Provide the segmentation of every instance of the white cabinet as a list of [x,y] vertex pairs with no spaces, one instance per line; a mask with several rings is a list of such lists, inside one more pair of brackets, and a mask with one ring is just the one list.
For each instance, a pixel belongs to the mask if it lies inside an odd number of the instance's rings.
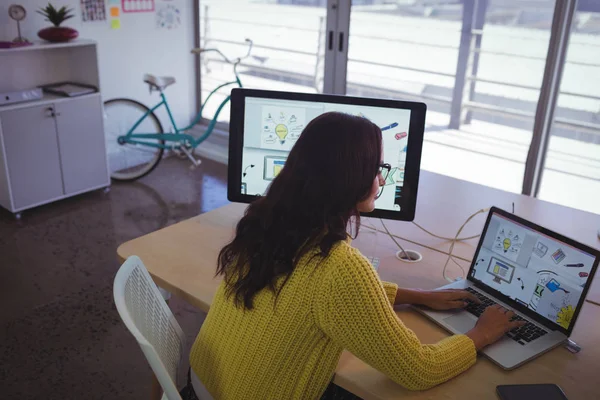
[[43,105],[35,107],[5,111],[0,113],[0,119],[8,175],[14,208],[20,209],[52,199],[60,198],[63,194],[63,189],[58,145],[52,106]]
[[[4,160],[5,185],[4,190],[9,192],[0,194],[0,204],[11,211],[15,212],[86,191],[108,186],[110,183],[107,166],[102,119],[102,107],[100,95],[96,93],[82,98],[74,98],[38,106],[0,111],[0,122],[1,132],[0,151]],[[1,199],[10,200],[3,203]]]
[[[45,94],[42,99],[29,102],[0,106],[0,205],[13,213],[80,193],[109,186],[110,180],[107,163],[103,125],[103,108],[101,96],[99,92],[76,97],[61,97]],[[99,80],[96,43],[92,41],[79,40],[62,44],[38,44],[21,48],[0,50],[0,64],[11,73],[0,75],[0,93],[22,90],[46,84],[65,81],[72,81],[99,87]]]

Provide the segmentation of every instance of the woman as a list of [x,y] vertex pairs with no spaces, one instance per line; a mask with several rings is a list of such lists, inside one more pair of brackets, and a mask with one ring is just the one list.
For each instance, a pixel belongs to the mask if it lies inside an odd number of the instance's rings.
[[384,183],[380,168],[383,162],[381,130],[367,119],[339,113],[325,113],[310,122],[291,151],[284,167],[272,183],[266,195],[251,204],[238,224],[234,239],[219,253],[217,273],[224,277],[190,354],[191,374],[196,391],[207,389],[215,399],[318,399],[342,390],[330,383],[341,353],[345,348],[395,381],[411,390],[427,389],[460,374],[475,363],[476,351],[493,342],[519,324],[509,321],[513,314],[497,308],[489,309],[481,316],[476,327],[465,335],[455,335],[432,345],[424,345],[395,315],[393,304],[421,304],[437,309],[464,308],[467,300],[478,301],[466,291],[443,291],[431,292],[398,288],[396,284],[382,282],[366,258],[350,245],[347,232],[353,219],[357,234],[360,224],[359,212],[371,212],[380,187]]

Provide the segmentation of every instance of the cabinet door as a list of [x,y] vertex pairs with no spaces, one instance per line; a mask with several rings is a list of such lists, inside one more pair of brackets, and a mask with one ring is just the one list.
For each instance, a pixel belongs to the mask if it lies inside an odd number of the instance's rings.
[[11,188],[15,209],[20,209],[61,197],[64,193],[61,175],[60,162],[56,131],[55,121],[52,115],[53,106],[37,106],[35,107],[25,108],[0,112],[0,117],[5,147]]
[[90,97],[78,98],[56,104],[57,116],[56,115],[58,137],[65,193],[70,194],[109,185],[109,178],[106,158],[101,99],[99,95]]

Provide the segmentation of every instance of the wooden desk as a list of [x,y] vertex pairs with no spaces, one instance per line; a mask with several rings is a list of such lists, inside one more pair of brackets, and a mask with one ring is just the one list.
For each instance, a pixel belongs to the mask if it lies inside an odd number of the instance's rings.
[[[600,397],[600,382],[597,377],[600,364],[600,336],[598,332],[600,317],[600,307],[585,302],[572,338],[584,348],[579,354],[572,354],[563,348],[556,349],[514,371],[507,372],[500,369],[484,358],[479,358],[477,364],[467,372],[449,382],[425,392],[409,392],[349,353],[344,352],[339,362],[334,382],[366,399],[434,398],[453,399],[496,399],[495,386],[499,384],[520,383],[541,383],[552,382],[560,385],[570,399],[591,399]],[[157,284],[207,312],[220,281],[214,275],[218,251],[232,237],[234,225],[242,214],[246,205],[232,204],[122,244],[117,250],[121,260],[135,254],[142,258]],[[395,246],[389,237],[381,236],[377,248],[377,253],[381,261],[379,271],[382,279],[395,282],[405,287],[435,288],[445,283],[441,275],[441,268],[447,256],[443,252],[414,244],[409,247],[421,252],[425,259],[420,263],[402,263],[395,258]],[[414,330],[422,341],[430,343],[438,341],[448,334],[409,308],[398,308],[398,314],[408,327]],[[360,249],[362,245],[360,236],[353,244]],[[568,211],[562,210],[562,216],[569,217]],[[482,193],[487,188],[476,185]],[[421,191],[419,196],[425,196],[428,191]],[[448,197],[452,196],[455,190],[449,190]],[[441,179],[432,175],[435,183]],[[461,262],[466,269],[469,263]]]
[[[422,170],[418,193],[418,200],[415,218],[415,222],[439,236],[454,237],[457,231],[469,216],[478,210],[496,206],[511,212],[513,203],[517,215],[595,248],[600,248],[600,239],[597,234],[600,227],[600,215],[565,207],[519,194],[511,193]],[[417,244],[447,254],[449,250],[451,242],[433,237],[409,222],[385,221],[390,232],[401,237],[406,248],[413,248]],[[453,252],[457,258],[471,261],[479,239],[473,239],[456,243]],[[480,234],[484,225],[487,213],[482,213],[470,221],[459,236],[464,237]],[[590,301],[600,304],[600,274],[597,275],[587,296]],[[381,222],[369,219],[368,223],[381,229]],[[456,271],[456,267],[449,262],[449,271]],[[456,272],[452,272],[449,276],[457,276]],[[444,257],[441,265],[447,261]]]
[[[478,210],[495,206],[511,212],[513,201],[515,206],[515,214],[595,248],[600,248],[598,233],[600,226],[600,215],[561,206],[526,196],[507,192],[492,188],[425,171],[422,171],[418,192],[418,200],[415,218],[415,222],[438,235],[446,237],[454,237],[457,231],[467,218]],[[394,233],[408,241],[416,243],[447,253],[451,242],[432,237],[409,222],[387,222],[386,226]],[[471,260],[479,240],[476,239],[456,244],[453,253],[463,259]],[[460,235],[463,237],[481,233],[487,213],[479,215],[469,222]]]
[[[600,382],[597,377],[600,366],[600,336],[598,332],[600,325],[600,307],[585,302],[572,337],[583,349],[579,354],[572,354],[562,347],[553,350],[513,371],[504,371],[483,357],[479,357],[476,365],[461,375],[448,382],[423,392],[411,392],[398,385],[348,352],[344,352],[339,362],[334,381],[339,385],[365,399],[497,399],[495,388],[499,384],[555,383],[562,387],[569,399],[600,399]],[[423,253],[424,258],[421,263],[409,264],[398,261],[393,254],[396,250],[395,244],[387,237],[383,237],[378,246],[381,261],[379,272],[381,279],[398,283],[400,286],[432,289],[446,284],[441,275],[441,268],[446,259],[444,254],[416,245],[410,247]],[[438,327],[409,307],[396,307],[397,314],[407,326],[415,332],[423,343],[434,343],[449,335],[446,331]],[[359,238],[352,244],[360,249]],[[463,268],[468,268],[470,263],[462,262]]]

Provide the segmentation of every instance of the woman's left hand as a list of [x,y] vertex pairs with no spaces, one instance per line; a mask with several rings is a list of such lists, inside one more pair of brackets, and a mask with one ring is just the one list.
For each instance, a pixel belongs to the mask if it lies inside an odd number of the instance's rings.
[[445,290],[425,291],[421,293],[420,305],[421,304],[435,310],[446,310],[462,308],[468,305],[468,300],[480,305],[481,301],[477,297],[468,291],[456,289],[443,289]]

